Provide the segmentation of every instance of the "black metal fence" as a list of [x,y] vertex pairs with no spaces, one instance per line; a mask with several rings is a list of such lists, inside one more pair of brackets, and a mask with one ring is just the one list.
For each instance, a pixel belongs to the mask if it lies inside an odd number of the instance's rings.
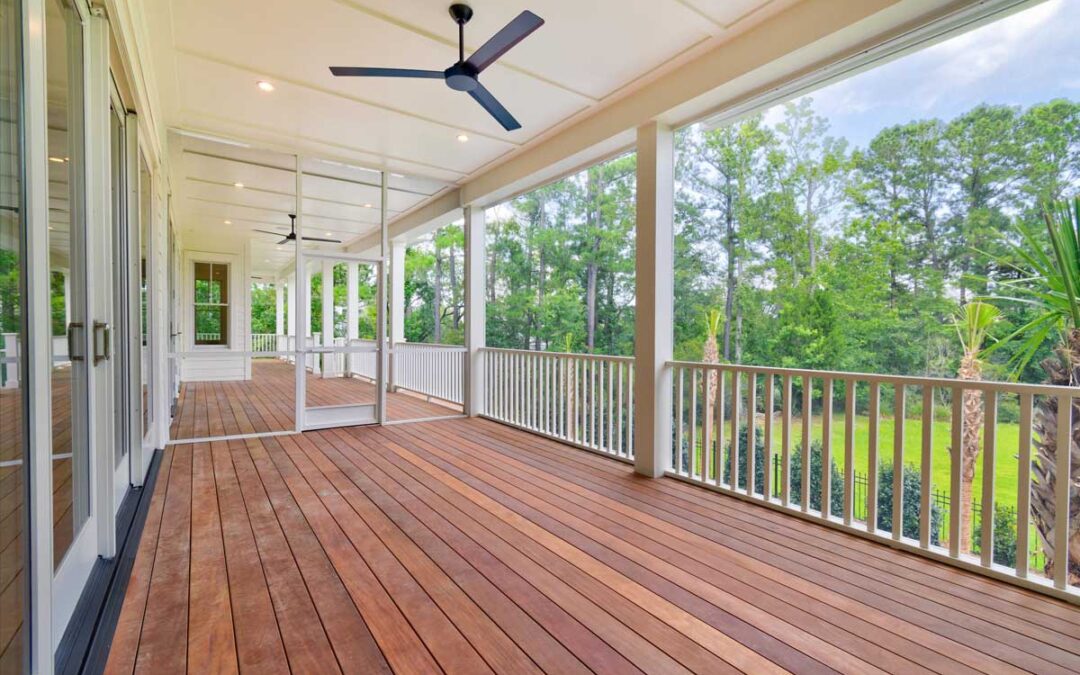
[[[944,544],[948,540],[949,516],[951,505],[951,498],[948,492],[935,488],[931,493],[932,510],[941,513],[943,517],[935,519],[937,528],[936,539]],[[853,477],[853,519],[864,522],[867,516],[866,509],[867,473],[855,471]],[[999,505],[995,511],[999,526],[1011,527],[1010,535],[1003,538],[1016,542],[1016,525],[1022,521],[1017,518],[1016,507]],[[1038,538],[1033,531],[1029,537],[1029,568],[1035,570],[1045,568],[1045,555],[1039,543]],[[972,553],[979,553],[982,539],[976,534],[981,531],[982,513],[983,509],[980,501],[973,499],[971,508],[973,523]],[[772,463],[773,476],[771,483],[773,487],[773,497],[780,497],[781,456],[774,456]],[[1026,525],[1027,518],[1023,518]]]

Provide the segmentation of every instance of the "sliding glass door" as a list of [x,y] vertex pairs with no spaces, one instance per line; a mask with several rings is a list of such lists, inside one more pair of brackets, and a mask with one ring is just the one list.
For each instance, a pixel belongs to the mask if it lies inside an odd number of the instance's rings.
[[0,503],[0,673],[14,673],[24,671],[28,664],[28,583],[29,469],[28,436],[26,426],[28,403],[25,362],[26,356],[26,226],[23,184],[24,158],[21,140],[23,131],[22,106],[21,6],[17,0],[0,0],[0,494],[4,495]]

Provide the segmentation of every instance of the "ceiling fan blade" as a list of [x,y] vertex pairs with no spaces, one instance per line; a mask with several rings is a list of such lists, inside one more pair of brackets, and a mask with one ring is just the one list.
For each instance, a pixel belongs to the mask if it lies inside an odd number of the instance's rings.
[[445,79],[443,71],[391,68],[369,67],[329,67],[332,74],[336,76],[393,77],[435,79]]
[[308,241],[312,241],[334,243],[342,243],[341,240],[313,237],[304,236],[302,240]]
[[544,20],[527,9],[511,21],[472,54],[467,61],[479,71],[483,71],[504,54],[526,37],[544,24]]
[[275,235],[275,236],[280,235],[281,235],[281,232],[263,230],[261,229],[254,229],[253,231],[261,233]]
[[468,92],[472,97],[508,131],[512,131],[521,128],[521,125],[497,99],[481,84],[477,84],[476,88]]
[[277,243],[278,246],[283,245],[288,243],[293,240],[288,237],[286,237]]

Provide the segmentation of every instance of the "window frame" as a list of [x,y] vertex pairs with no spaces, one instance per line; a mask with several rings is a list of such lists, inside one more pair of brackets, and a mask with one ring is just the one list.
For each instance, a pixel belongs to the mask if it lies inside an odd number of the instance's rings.
[[[231,348],[232,311],[231,296],[232,291],[231,286],[232,263],[228,261],[191,259],[192,272],[190,289],[191,293],[192,329],[192,340],[193,348],[197,350],[227,350]],[[223,267],[225,271],[223,279],[225,302],[214,302],[200,301],[198,297],[197,284],[199,280],[197,270],[200,265],[208,265],[211,279],[213,279],[215,267]],[[204,307],[216,308],[220,311],[224,310],[224,329],[221,334],[221,341],[216,343],[200,343],[197,330],[199,309]]]

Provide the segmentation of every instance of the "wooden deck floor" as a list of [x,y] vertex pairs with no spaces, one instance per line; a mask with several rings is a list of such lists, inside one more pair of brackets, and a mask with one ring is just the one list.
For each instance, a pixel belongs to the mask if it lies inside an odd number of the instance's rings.
[[319,672],[395,673],[775,672],[1075,672],[1080,670],[1080,608],[1050,599],[677,481],[641,479],[620,463],[483,420],[452,420],[391,427],[336,430],[257,439],[172,446],[167,449],[109,659],[109,673]]
[[[263,432],[288,431],[295,429],[295,367],[277,359],[257,359],[252,362],[252,379],[244,381],[204,382],[184,383],[181,387],[177,413],[172,423],[171,439],[189,439]],[[311,406],[374,403],[376,391],[373,383],[357,378],[324,378],[309,373],[307,380],[307,404]],[[389,393],[387,399],[388,420],[408,420],[459,414],[461,410],[406,393]]]

